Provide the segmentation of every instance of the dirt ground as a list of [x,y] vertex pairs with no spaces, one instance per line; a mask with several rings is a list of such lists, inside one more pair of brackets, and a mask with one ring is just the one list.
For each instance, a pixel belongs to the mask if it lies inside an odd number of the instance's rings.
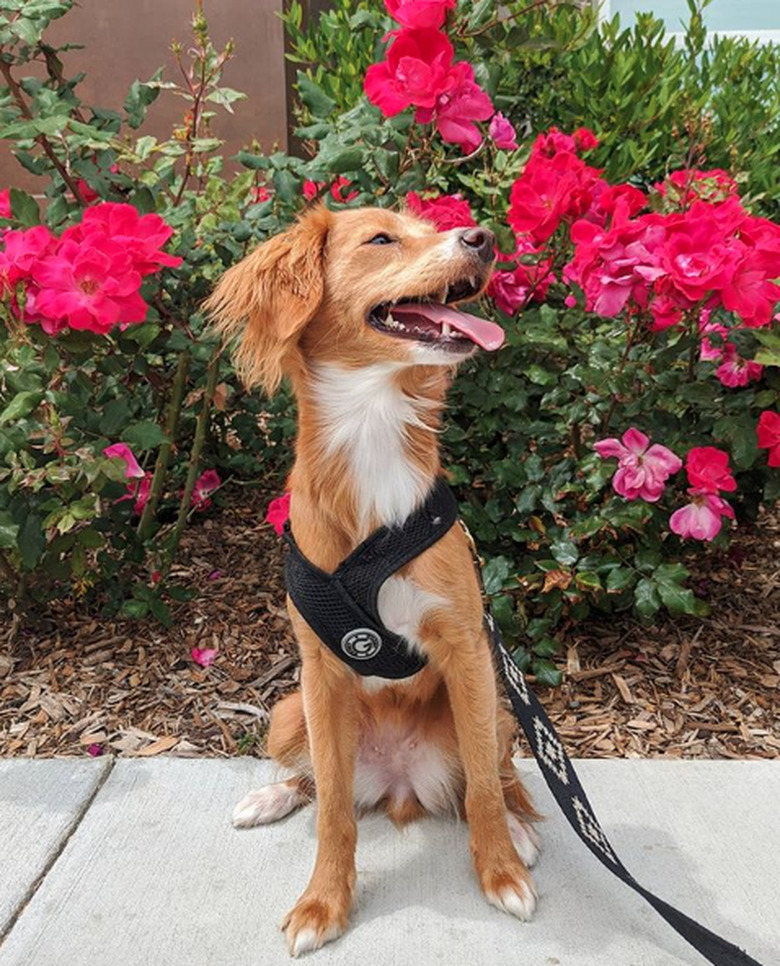
[[[198,590],[194,601],[173,605],[174,626],[95,618],[65,599],[33,617],[6,617],[0,631],[0,756],[78,756],[114,753],[122,756],[263,754],[269,711],[278,697],[298,684],[298,660],[284,608],[281,541],[262,520],[268,493],[241,490],[229,507],[201,520],[186,533],[175,580]],[[593,619],[565,629],[566,652],[559,660],[565,672],[563,686],[538,692],[570,753],[578,757],[780,758],[780,515],[766,515],[758,526],[739,530],[728,553],[711,556],[697,573],[696,590],[712,604],[712,615],[704,620],[664,618],[648,629],[627,618]],[[193,661],[191,648],[217,648],[215,663],[205,669]]]

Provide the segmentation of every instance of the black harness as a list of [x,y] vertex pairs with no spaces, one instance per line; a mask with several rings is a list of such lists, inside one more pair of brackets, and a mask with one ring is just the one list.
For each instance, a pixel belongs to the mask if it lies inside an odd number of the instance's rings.
[[[381,622],[377,606],[379,590],[386,579],[440,539],[457,522],[457,502],[443,479],[439,479],[421,507],[398,528],[380,527],[362,543],[330,574],[316,567],[300,552],[287,523],[284,536],[289,548],[285,566],[286,588],[297,609],[326,646],[358,674],[401,680],[420,671],[428,661],[402,637],[388,630]],[[643,888],[620,861],[600,825],[550,719],[505,646],[500,629],[486,605],[485,622],[497,666],[515,714],[529,742],[547,784],[572,828],[592,853],[621,880],[645,898],[665,920],[714,966],[761,966],[755,959]]]
[[288,593],[308,624],[333,653],[360,675],[397,679],[409,677],[422,669],[427,662],[426,657],[414,650],[406,639],[388,630],[380,620],[377,603],[380,588],[387,578],[439,540],[457,520],[458,510],[455,498],[443,479],[439,479],[422,505],[398,528],[381,527],[375,531],[348,556],[332,574],[319,569],[304,556],[298,547],[287,523],[284,536],[289,548],[285,564],[285,580]]

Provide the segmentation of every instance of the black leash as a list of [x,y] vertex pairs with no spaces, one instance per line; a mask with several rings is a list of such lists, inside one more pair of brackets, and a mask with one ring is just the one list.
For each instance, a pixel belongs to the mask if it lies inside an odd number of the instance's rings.
[[[379,590],[386,579],[441,538],[457,520],[457,504],[444,479],[439,479],[422,505],[398,528],[379,527],[330,574],[316,567],[300,552],[288,524],[284,533],[289,550],[285,564],[285,576],[288,593],[303,617],[327,647],[358,674],[398,679],[410,676],[424,667],[427,658],[413,651],[405,640],[382,625],[377,603]],[[749,955],[666,903],[638,883],[619,860],[595,816],[574,769],[549,718],[505,646],[499,628],[486,604],[485,621],[498,669],[516,717],[529,742],[547,784],[570,825],[593,854],[623,882],[644,897],[669,924],[714,966],[761,966]],[[481,570],[472,538],[463,526],[474,553],[478,576]]]
[[522,672],[505,647],[500,629],[488,609],[485,619],[500,674],[505,686],[516,718],[525,734],[549,789],[572,828],[597,859],[627,885],[646,899],[672,927],[714,966],[761,966],[741,949],[717,935],[641,886],[620,861],[595,816],[577,775],[545,710],[528,685]]

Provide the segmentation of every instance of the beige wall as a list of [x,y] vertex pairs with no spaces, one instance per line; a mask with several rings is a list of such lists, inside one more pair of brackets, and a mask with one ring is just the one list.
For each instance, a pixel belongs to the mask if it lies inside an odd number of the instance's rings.
[[[147,80],[160,65],[166,66],[164,77],[173,79],[177,70],[169,47],[173,38],[185,44],[191,36],[189,23],[195,0],[80,0],[80,5],[51,26],[50,41],[55,44],[78,43],[86,49],[64,53],[65,74],[69,77],[82,70],[88,75],[79,87],[83,101],[119,110],[133,79]],[[285,69],[282,26],[278,14],[283,0],[204,0],[204,11],[210,24],[213,41],[220,47],[232,36],[236,52],[224,71],[223,84],[248,94],[247,100],[235,103],[233,116],[217,106],[212,126],[214,135],[227,139],[227,153],[233,153],[255,136],[269,151],[275,143],[286,145]],[[164,91],[152,106],[141,132],[164,138],[183,113],[185,101]],[[10,184],[30,189],[37,183],[11,156],[7,142],[0,141],[0,189]]]

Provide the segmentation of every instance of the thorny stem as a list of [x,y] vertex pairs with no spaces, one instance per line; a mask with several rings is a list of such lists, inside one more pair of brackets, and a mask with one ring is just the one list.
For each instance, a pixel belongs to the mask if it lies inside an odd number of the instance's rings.
[[176,371],[173,380],[165,427],[166,441],[160,445],[148,497],[138,525],[138,536],[144,541],[148,536],[164,485],[171,451],[176,433],[186,381],[190,363],[190,355],[188,350],[183,350],[179,355]]
[[208,365],[207,375],[201,409],[197,418],[194,438],[190,456],[186,481],[174,529],[170,539],[164,571],[167,575],[174,560],[189,513],[191,499],[198,473],[200,458],[204,443],[213,399],[217,383],[221,351],[220,347],[215,347]]
[[[37,134],[34,139],[40,146],[58,172],[76,200],[82,207],[86,207],[86,203],[79,190],[77,185],[65,167],[56,155],[47,137],[43,134]],[[29,120],[35,120],[26,102],[21,88],[13,76],[11,70],[11,66],[0,55],[0,70],[13,97],[22,115]]]

